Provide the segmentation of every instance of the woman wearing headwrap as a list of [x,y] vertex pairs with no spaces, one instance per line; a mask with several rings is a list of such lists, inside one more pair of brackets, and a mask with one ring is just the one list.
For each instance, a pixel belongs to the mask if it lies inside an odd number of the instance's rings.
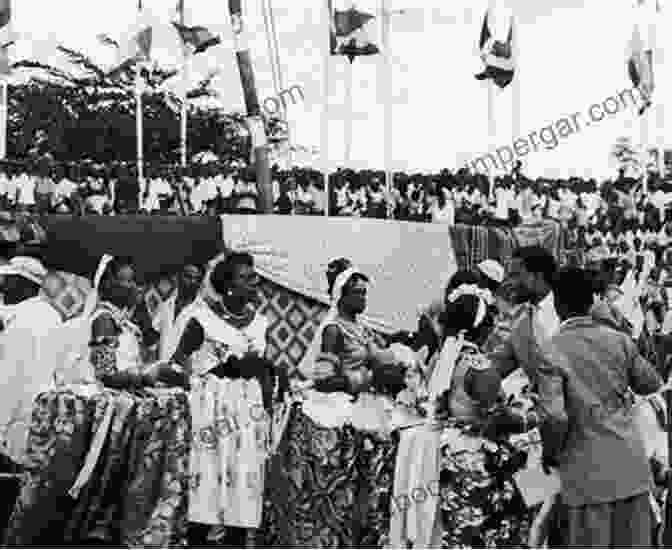
[[430,396],[436,396],[436,416],[448,424],[442,435],[443,459],[441,479],[443,488],[441,493],[443,514],[444,542],[449,547],[503,547],[522,546],[526,541],[529,519],[524,501],[514,486],[513,474],[525,464],[526,455],[516,450],[509,440],[510,433],[523,433],[532,428],[534,419],[508,403],[502,401],[499,392],[499,378],[480,377],[477,391],[473,388],[472,373],[490,370],[489,362],[479,348],[484,336],[482,327],[487,315],[487,295],[483,290],[471,285],[461,285],[448,296],[446,311],[442,318],[445,340],[431,375],[429,387]]
[[144,369],[142,347],[150,336],[141,327],[134,314],[137,304],[137,288],[135,282],[135,270],[132,260],[125,258],[114,258],[106,255],[102,260],[94,282],[94,289],[85,307],[84,317],[90,322],[89,359],[96,380],[106,386],[118,389],[129,389],[156,385],[159,381],[172,386],[181,386],[185,384],[184,376],[167,365],[160,365],[150,371]]
[[383,348],[378,336],[358,319],[366,307],[368,278],[343,258],[330,263],[327,275],[332,304],[292,382],[294,393],[289,403],[285,429],[276,454],[271,460],[267,498],[270,504],[265,522],[268,546],[293,547],[352,547],[379,546],[381,535],[388,531],[389,507],[387,499],[394,470],[395,446],[385,429],[386,399],[375,388],[393,393],[403,388],[403,371],[394,369],[398,362],[394,352]]
[[214,259],[204,280],[203,305],[192,307],[172,362],[181,365],[190,375],[190,395],[193,439],[190,464],[191,484],[189,504],[190,546],[204,547],[223,537],[236,546],[246,546],[247,529],[257,529],[261,522],[267,448],[268,412],[271,406],[274,383],[272,364],[264,358],[268,321],[258,312],[257,275],[250,254],[234,252]]

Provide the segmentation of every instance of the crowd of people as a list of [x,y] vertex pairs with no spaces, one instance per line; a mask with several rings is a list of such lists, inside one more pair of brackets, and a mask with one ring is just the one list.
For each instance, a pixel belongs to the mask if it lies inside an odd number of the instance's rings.
[[[654,173],[650,173],[644,186],[639,179],[625,177],[622,173],[612,181],[601,182],[579,178],[559,179],[527,179],[517,166],[510,175],[493,178],[492,188],[488,177],[462,169],[455,172],[445,170],[437,174],[394,174],[394,185],[388,189],[383,171],[340,169],[330,175],[329,194],[329,214],[335,216],[386,218],[418,222],[516,225],[546,219],[553,219],[581,228],[595,226],[620,233],[625,226],[643,226],[656,231],[668,218],[668,206],[672,201],[672,187]],[[137,176],[136,164],[125,163],[105,165],[88,162],[66,165],[43,157],[30,164],[5,162],[0,168],[0,202],[3,209],[19,209],[43,212],[117,214],[144,212],[149,213],[223,214],[244,210],[255,213],[258,192],[253,169],[241,164],[211,162],[185,167],[147,165],[141,182]],[[271,173],[275,213],[283,214],[323,215],[327,204],[323,175],[319,171],[303,168],[281,170],[274,166]]]
[[[252,256],[239,252],[222,254],[207,265],[186,265],[153,319],[142,302],[133,258],[102,258],[83,315],[65,324],[51,304],[55,282],[38,258],[17,255],[1,268],[3,296],[0,366],[6,379],[0,404],[2,468],[26,476],[4,538],[8,546],[54,544],[66,535],[68,545],[168,544],[168,526],[184,526],[184,541],[191,546],[260,544],[281,547],[519,547],[523,546],[640,547],[655,545],[660,537],[656,483],[668,468],[666,446],[650,450],[637,411],[659,401],[635,396],[658,393],[669,376],[670,308],[655,272],[660,255],[645,247],[631,262],[596,256],[584,267],[559,267],[549,250],[537,246],[518,249],[509,273],[495,260],[484,260],[475,271],[457,271],[441,296],[420,315],[416,332],[381,335],[364,324],[370,278],[344,257],[330,262],[326,275],[332,304],[297,370],[282,373],[264,357],[268,324],[259,311],[259,280]],[[526,499],[521,473],[539,466],[561,482],[539,502]],[[77,405],[74,395],[99,395],[106,401],[87,408],[96,411],[94,439],[81,436],[86,407]],[[80,353],[57,351],[74,338]],[[531,458],[539,444],[543,451],[536,467]],[[164,463],[158,454],[166,444],[171,453]],[[71,483],[68,504],[62,498]]]

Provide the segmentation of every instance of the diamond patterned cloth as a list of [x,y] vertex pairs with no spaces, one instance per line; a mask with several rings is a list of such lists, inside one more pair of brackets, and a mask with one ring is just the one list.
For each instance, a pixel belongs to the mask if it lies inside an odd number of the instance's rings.
[[[306,352],[323,317],[327,310],[326,306],[315,300],[303,296],[262,278],[261,289],[262,302],[261,311],[269,321],[267,357],[280,368],[292,369],[297,367]],[[92,286],[87,279],[70,273],[54,272],[50,274],[62,282],[62,290],[52,298],[54,304],[67,320],[82,312],[86,297]],[[162,300],[159,292],[154,285],[147,287],[145,298],[150,315],[154,316]]]
[[325,304],[329,303],[325,273],[328,263],[337,257],[346,257],[371,278],[372,287],[369,293],[367,310],[362,320],[373,329],[386,333],[416,329],[418,310],[443,294],[444,286],[457,269],[449,226],[440,224],[405,223],[370,219],[332,218],[305,216],[235,216],[222,216],[222,233],[229,249],[249,252],[254,256],[257,271],[265,278],[292,291]]

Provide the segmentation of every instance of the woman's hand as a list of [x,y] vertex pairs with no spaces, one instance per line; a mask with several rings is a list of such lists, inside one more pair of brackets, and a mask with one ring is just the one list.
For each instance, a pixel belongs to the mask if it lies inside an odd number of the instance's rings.
[[346,372],[346,376],[350,385],[352,393],[359,393],[368,389],[373,378],[373,372],[369,369],[360,368]]
[[145,375],[152,384],[161,383],[171,387],[188,387],[188,376],[185,370],[177,364],[171,363],[164,362],[153,365],[145,374]]
[[367,344],[367,354],[369,362],[373,363],[374,366],[381,365],[389,365],[396,364],[397,359],[393,351],[379,347],[375,342],[369,341]]
[[333,364],[329,362],[325,361],[321,361],[317,360],[315,362],[312,374],[312,378],[319,380],[323,380],[335,376],[336,370]]

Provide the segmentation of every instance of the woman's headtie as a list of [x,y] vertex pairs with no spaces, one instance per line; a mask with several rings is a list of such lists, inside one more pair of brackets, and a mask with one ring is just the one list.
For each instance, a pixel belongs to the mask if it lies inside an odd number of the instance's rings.
[[448,300],[450,303],[454,302],[463,296],[475,296],[478,300],[478,307],[472,328],[477,328],[484,321],[487,311],[487,305],[492,303],[493,301],[492,293],[487,289],[483,289],[473,284],[462,284],[449,295]]

